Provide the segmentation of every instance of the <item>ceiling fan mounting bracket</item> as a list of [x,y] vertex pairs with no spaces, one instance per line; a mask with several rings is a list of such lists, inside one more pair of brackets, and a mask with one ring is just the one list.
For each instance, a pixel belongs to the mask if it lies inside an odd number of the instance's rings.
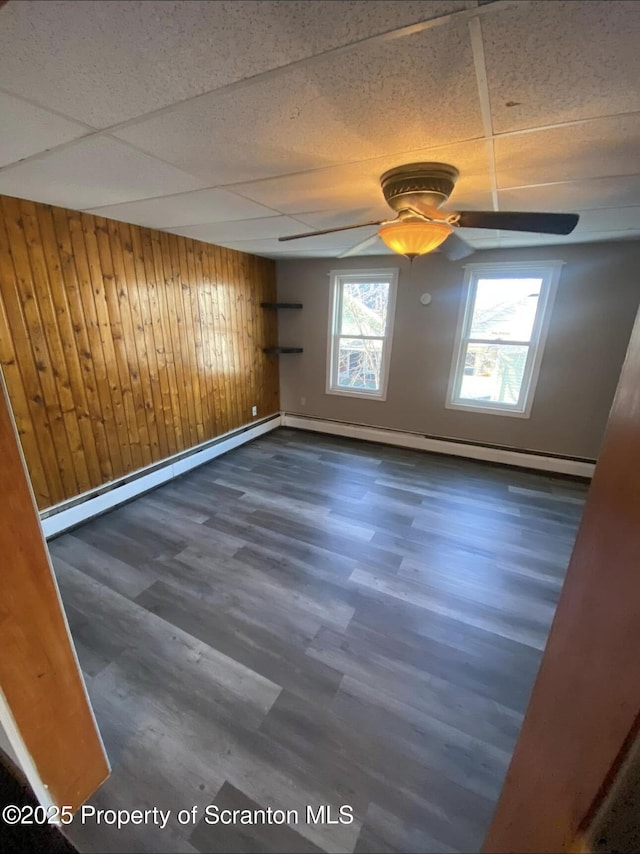
[[420,206],[438,208],[448,199],[460,174],[456,168],[448,164],[432,162],[422,162],[403,165],[389,170],[382,175],[380,180],[384,196],[387,202],[394,210],[399,211],[410,209],[416,206],[419,199]]

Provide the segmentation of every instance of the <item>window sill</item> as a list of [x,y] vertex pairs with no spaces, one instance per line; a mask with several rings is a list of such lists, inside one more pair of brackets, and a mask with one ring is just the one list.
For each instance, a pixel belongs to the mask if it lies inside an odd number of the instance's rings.
[[467,404],[458,402],[446,402],[445,407],[449,409],[472,413],[505,416],[524,419],[530,418],[530,409],[526,410],[519,410],[488,406],[483,406],[471,403]]
[[361,399],[381,401],[386,401],[386,393],[375,393],[368,391],[359,391],[356,389],[345,389],[327,388],[325,393],[344,397],[358,398]]

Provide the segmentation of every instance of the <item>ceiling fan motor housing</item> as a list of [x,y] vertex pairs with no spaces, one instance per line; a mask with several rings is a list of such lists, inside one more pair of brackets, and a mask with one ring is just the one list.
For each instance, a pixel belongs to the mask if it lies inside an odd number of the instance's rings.
[[438,208],[448,199],[460,174],[456,168],[448,164],[432,162],[423,162],[399,166],[385,172],[380,179],[384,197],[392,209],[399,212],[420,206]]

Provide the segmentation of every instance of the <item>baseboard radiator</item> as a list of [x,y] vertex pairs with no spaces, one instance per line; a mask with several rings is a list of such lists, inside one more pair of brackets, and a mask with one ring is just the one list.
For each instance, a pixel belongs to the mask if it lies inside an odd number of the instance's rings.
[[352,423],[323,419],[282,412],[282,426],[391,445],[453,456],[502,464],[517,467],[575,476],[588,479],[592,477],[596,461],[586,459],[544,454],[539,452],[466,442],[457,440]]
[[256,423],[245,426],[126,476],[42,511],[40,517],[44,535],[48,539],[79,525],[120,505],[207,462],[280,426],[281,416],[277,414]]
[[282,412],[257,423],[246,426],[69,500],[41,512],[40,516],[45,538],[51,538],[71,529],[175,478],[231,450],[281,426],[435,453],[584,478],[592,478],[596,461],[543,454],[537,452],[478,444],[353,423],[329,420]]

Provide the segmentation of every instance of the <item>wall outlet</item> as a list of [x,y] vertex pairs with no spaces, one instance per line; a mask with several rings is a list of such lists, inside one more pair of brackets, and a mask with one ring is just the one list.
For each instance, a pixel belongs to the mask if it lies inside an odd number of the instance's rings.
[[257,406],[253,406],[252,409],[252,416],[257,416],[258,412],[258,410]]
[[302,407],[306,406],[306,397],[301,397],[300,399],[300,403]]

